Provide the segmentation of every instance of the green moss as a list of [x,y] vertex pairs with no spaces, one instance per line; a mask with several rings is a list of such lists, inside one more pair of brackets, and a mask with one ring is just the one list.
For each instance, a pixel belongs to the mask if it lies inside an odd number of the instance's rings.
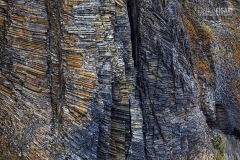
[[215,157],[217,160],[223,159],[222,158],[224,155],[224,148],[222,140],[222,137],[218,134],[214,135],[214,136],[212,140],[212,144],[214,149],[217,150],[217,155],[216,153]]

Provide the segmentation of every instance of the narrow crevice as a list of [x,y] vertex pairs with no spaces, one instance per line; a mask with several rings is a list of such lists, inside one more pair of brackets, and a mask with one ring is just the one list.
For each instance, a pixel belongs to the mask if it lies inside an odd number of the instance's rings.
[[57,47],[59,63],[58,70],[59,68],[59,91],[58,98],[59,96],[58,113],[58,122],[62,124],[63,122],[63,116],[62,118],[63,111],[63,107],[65,99],[65,80],[63,68],[63,54],[61,46],[62,32],[61,16],[62,10],[62,6],[63,2],[61,1],[57,1],[54,3],[57,3],[57,26],[58,24],[57,30],[58,34],[57,43]]
[[7,3],[6,8],[6,10],[4,7],[1,9],[5,15],[5,20],[3,22],[3,27],[1,29],[1,35],[2,33],[1,37],[0,42],[1,40],[0,51],[0,70],[2,71],[3,68],[7,69],[7,70],[11,68],[12,64],[11,55],[5,53],[6,48],[7,44],[7,40],[6,35],[8,31],[8,29],[10,25],[10,15],[12,3],[12,1],[10,0],[7,2],[5,3]]
[[131,34],[132,51],[132,55],[134,63],[134,66],[137,67],[138,65],[138,39],[139,41],[138,26],[139,21],[138,18],[139,17],[138,15],[137,0],[128,0],[127,2],[127,6],[129,21],[130,22]]
[[[52,54],[54,51],[54,31],[53,33],[54,27],[55,27],[53,22],[54,22],[52,10],[51,1],[47,0],[45,2],[45,3],[47,11],[48,25],[48,32],[47,30],[48,39],[47,52],[48,50],[47,57],[47,78],[48,84],[47,84],[50,91],[50,98],[52,110],[52,120],[51,118],[52,124],[51,129],[51,133],[54,137],[56,134],[56,127],[57,121],[56,123],[57,117],[57,110],[56,103],[54,99],[53,82],[53,69],[52,58]],[[55,143],[56,143],[54,138],[53,144],[51,150],[51,155],[55,156],[55,147],[56,147]]]
[[206,118],[206,122],[209,128],[212,129],[215,125],[215,123],[212,117],[212,116],[205,114],[204,114]]
[[235,127],[233,130],[233,131],[232,135],[239,139],[240,139],[240,130],[239,129]]
[[229,124],[227,112],[223,105],[221,104],[216,104],[216,122],[214,123],[215,129],[221,130],[224,134],[229,135],[235,136],[236,138],[240,139],[240,130],[237,128],[230,125],[232,124]]
[[[128,123],[126,123],[127,127],[126,127],[126,136],[125,134],[126,140],[126,155],[125,153],[126,160],[129,155],[129,153],[131,145],[133,133],[132,132],[132,128],[131,121],[132,119],[130,110],[131,108],[131,100],[129,100],[129,106],[128,104],[129,108],[129,116]],[[129,131],[127,131],[128,130],[129,128]]]
[[[141,86],[142,79],[141,81],[142,76],[141,75],[142,71],[141,70],[141,66],[139,57],[140,51],[139,52],[140,46],[140,34],[139,29],[140,31],[139,12],[140,14],[139,5],[139,1],[137,0],[127,0],[127,6],[128,14],[130,25],[131,33],[132,53],[132,57],[134,62],[134,66],[136,70],[137,73],[136,78],[136,93],[140,103],[140,106],[139,106],[142,112],[143,124],[142,133],[143,131],[143,148],[144,152],[143,155],[146,159],[148,156],[148,154],[146,145],[147,141],[146,136],[146,121],[144,113],[143,100],[142,95],[143,93],[142,88],[144,88],[142,84]],[[132,137],[132,132],[131,135]],[[139,156],[141,155],[136,155]]]
[[[48,17],[49,29],[48,34],[49,38],[49,42],[48,51],[49,49],[48,58],[48,66],[49,82],[49,87],[51,91],[52,104],[54,116],[56,119],[57,123],[61,123],[62,121],[62,107],[64,102],[65,88],[65,81],[63,73],[63,61],[61,45],[60,43],[62,35],[61,34],[61,24],[60,20],[61,8],[62,2],[56,2],[53,0],[52,1],[46,0],[47,9]],[[53,76],[57,76],[59,81],[57,82],[58,84],[58,89],[54,88],[53,87],[55,82],[53,82]],[[57,65],[56,69],[53,63],[53,59],[57,57]],[[54,73],[58,71],[58,76],[57,73]]]
[[[52,124],[51,131],[52,133],[55,137],[54,143],[52,151],[52,155],[55,156],[57,140],[62,127],[62,107],[64,103],[65,87],[65,80],[63,74],[63,62],[61,44],[60,45],[61,39],[61,26],[60,17],[62,5],[61,1],[50,0],[46,0],[45,3],[47,11],[48,19],[48,33],[47,31],[48,39],[48,46],[47,51],[48,49],[47,60],[47,64],[48,70],[47,68],[48,87],[50,91],[51,104],[52,110]],[[54,79],[58,79],[58,81],[54,81]]]
[[52,74],[53,69],[52,64],[51,57],[52,59],[51,52],[53,49],[52,44],[53,34],[51,33],[52,31],[53,26],[52,21],[52,17],[51,6],[50,1],[46,1],[46,6],[48,18],[48,27],[49,27],[47,32],[48,38],[48,46],[47,51],[48,49],[47,58],[47,75],[48,83],[48,87],[50,91],[51,104],[52,108],[52,119],[53,123],[52,132],[54,132],[55,125],[56,113],[56,108],[53,102],[53,87],[52,89],[53,84],[52,79],[53,79]]
[[223,105],[219,104],[216,104],[216,117],[215,128],[221,130],[222,132],[227,134],[229,132],[228,123],[226,111]]
[[144,114],[144,110],[142,102],[143,103],[142,93],[139,91],[140,105],[142,111],[143,123],[143,130],[142,128],[143,132],[143,136],[144,148],[144,157],[147,158],[148,157],[147,146],[147,142],[146,135],[147,137],[146,132],[146,127],[144,126],[148,126],[146,124],[146,122]]

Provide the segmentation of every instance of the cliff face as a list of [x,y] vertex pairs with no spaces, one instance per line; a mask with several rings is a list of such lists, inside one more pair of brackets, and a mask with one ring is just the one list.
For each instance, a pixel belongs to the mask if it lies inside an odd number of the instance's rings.
[[224,1],[212,0],[190,1],[160,0],[33,0],[0,0],[0,7],[0,107],[0,159],[70,159],[74,160],[81,159],[183,159],[240,159],[240,125],[237,121],[240,117],[240,34],[240,6],[239,1],[231,0]]

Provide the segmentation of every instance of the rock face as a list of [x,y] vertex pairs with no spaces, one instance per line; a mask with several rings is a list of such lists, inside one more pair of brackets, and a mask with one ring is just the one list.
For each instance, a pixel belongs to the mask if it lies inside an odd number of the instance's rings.
[[219,1],[215,0],[184,1],[168,0],[33,0],[0,0],[0,137],[0,159],[22,159],[26,160],[41,159],[71,160],[84,159],[94,160],[99,159],[105,160],[110,159],[148,160],[162,159],[167,160],[206,159],[239,159],[240,133],[240,66],[240,1],[230,0]]

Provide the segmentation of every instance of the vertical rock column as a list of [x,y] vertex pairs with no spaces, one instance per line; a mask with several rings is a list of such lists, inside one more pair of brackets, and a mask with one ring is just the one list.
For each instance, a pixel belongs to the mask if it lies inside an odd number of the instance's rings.
[[[134,63],[132,57],[132,52],[131,39],[130,34],[131,32],[128,15],[127,4],[125,1],[120,0],[115,2],[115,12],[114,27],[114,40],[116,47],[116,52],[114,52],[113,63],[114,76],[113,89],[113,100],[112,115],[111,120],[112,118],[111,138],[112,142],[111,143],[112,148],[111,153],[111,159],[126,159],[130,153],[129,152],[132,139],[132,132],[131,123],[130,108],[135,106],[139,107],[138,102],[135,98],[135,93],[134,89],[135,85],[135,80]],[[141,130],[143,126],[139,125],[138,126]]]
[[62,8],[60,13],[61,39],[60,44],[62,51],[62,65],[65,89],[64,102],[65,102],[62,107],[62,124],[60,130],[60,141],[62,142],[57,149],[58,154],[57,158],[62,159],[66,158],[73,159],[78,159],[82,158],[89,159],[97,159],[97,149],[99,133],[99,115],[103,105],[100,97],[98,99],[99,81],[96,66],[98,66],[98,47],[96,41],[98,37],[97,28],[96,26],[103,24],[98,21],[99,15],[99,9],[100,3],[97,1],[83,0],[71,1],[66,0],[62,2]]
[[27,159],[46,159],[50,158],[51,148],[50,144],[52,140],[51,126],[52,112],[50,96],[50,91],[48,85],[48,80],[46,77],[46,72],[48,69],[46,53],[47,53],[47,33],[48,27],[46,7],[43,1],[16,1],[14,0],[6,2],[2,0],[0,5],[5,8],[5,23],[4,34],[5,38],[2,49],[1,58],[0,89],[1,119],[3,118],[6,120],[1,121],[2,134],[3,142],[1,139],[1,144],[9,147],[3,150],[3,158],[10,159],[20,158]]
[[130,119],[129,127],[130,129],[130,140],[126,139],[127,143],[128,141],[130,142],[125,144],[128,148],[127,153],[127,159],[143,159],[147,157],[145,157],[143,129],[143,119],[142,110],[140,104],[141,102],[137,82],[138,60],[138,47],[137,49],[139,36],[138,30],[139,24],[138,7],[138,2],[135,0],[132,1],[128,0],[128,1],[120,3],[122,1],[117,1],[117,9],[116,7],[117,12],[116,25],[118,26],[115,31],[116,35],[115,37],[116,41],[119,51],[122,55],[124,61],[125,67],[125,72],[127,84],[128,91]]
[[98,21],[102,24],[97,26],[97,32],[99,37],[102,37],[99,39],[97,39],[97,45],[99,54],[97,71],[98,69],[99,90],[99,94],[102,98],[104,105],[104,117],[100,124],[99,142],[98,147],[98,159],[110,159],[111,145],[110,139],[111,131],[111,111],[113,103],[112,100],[112,90],[113,74],[112,61],[113,55],[115,51],[114,40],[114,32],[112,22],[113,16],[115,11],[114,10],[114,2],[113,2],[109,0],[103,0],[99,9],[100,13]]
[[140,94],[141,106],[143,114],[143,130],[145,149],[145,155],[147,159],[191,159],[202,154],[201,152],[208,154],[205,150],[208,142],[207,131],[207,126],[205,122],[205,118],[200,109],[198,102],[196,90],[196,85],[191,68],[191,63],[183,29],[178,17],[179,9],[178,1],[172,0],[166,3],[163,1],[158,3],[154,0],[146,1],[144,0],[138,3],[138,15],[139,21],[137,26],[139,38],[137,41],[138,48],[137,55],[137,83]]

